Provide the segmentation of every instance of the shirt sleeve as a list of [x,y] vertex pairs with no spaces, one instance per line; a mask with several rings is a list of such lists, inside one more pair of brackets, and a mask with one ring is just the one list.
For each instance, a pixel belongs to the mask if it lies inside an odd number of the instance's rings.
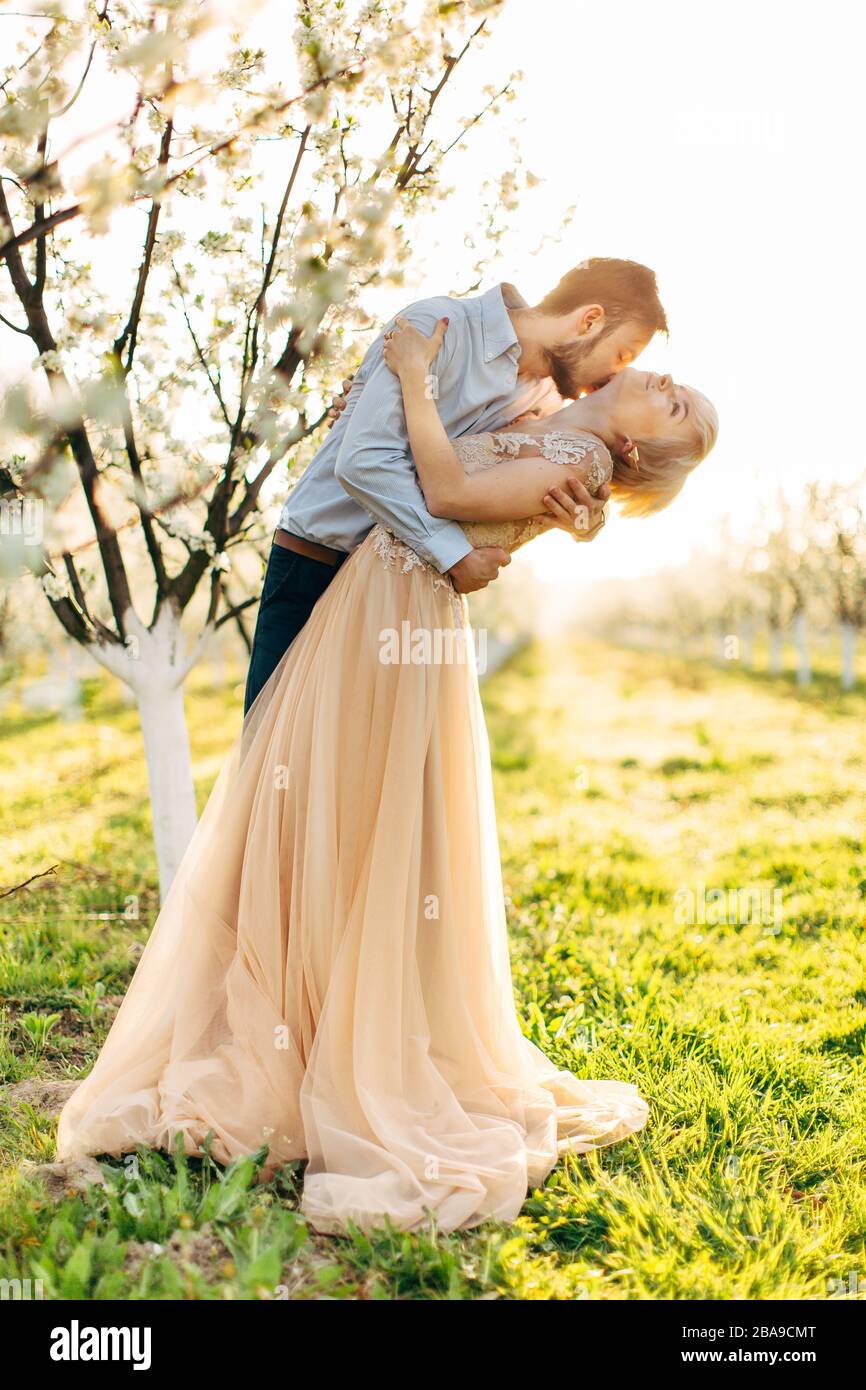
[[[365,381],[346,426],[335,465],[335,476],[351,497],[442,573],[448,570],[473,548],[457,523],[430,515],[411,458],[399,379],[385,365],[382,340],[381,335],[369,350],[365,365]],[[440,389],[447,389],[448,368],[458,358],[463,335],[462,314],[454,315],[452,301],[441,300],[414,305],[400,315],[429,336],[440,317],[448,314],[451,319],[442,348],[430,367],[439,377]]]

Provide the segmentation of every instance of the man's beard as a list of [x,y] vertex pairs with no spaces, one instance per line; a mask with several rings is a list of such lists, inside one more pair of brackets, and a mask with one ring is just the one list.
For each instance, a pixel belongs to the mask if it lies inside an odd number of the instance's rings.
[[549,373],[561,397],[568,399],[576,399],[581,391],[592,389],[604,384],[603,380],[590,380],[585,370],[585,366],[599,340],[595,338],[590,344],[578,340],[562,348],[546,349]]

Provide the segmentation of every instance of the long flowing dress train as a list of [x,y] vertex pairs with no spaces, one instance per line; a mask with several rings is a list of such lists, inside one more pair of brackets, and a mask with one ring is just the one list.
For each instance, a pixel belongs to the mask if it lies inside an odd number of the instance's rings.
[[[579,1153],[623,1139],[645,1124],[648,1109],[634,1085],[616,1080],[583,1080],[556,1068],[521,1032],[513,999],[488,745],[466,612],[451,585],[378,525],[334,579],[252,709],[209,800],[94,1070],[66,1103],[57,1137],[60,1158],[172,1146],[178,1133],[192,1154],[211,1136],[211,1152],[223,1162],[269,1143],[267,1170],[307,1157],[302,1210],[316,1230],[339,1231],[351,1220],[367,1230],[387,1217],[401,1228],[415,1228],[433,1213],[444,1231],[517,1215],[530,1186],[541,1183],[564,1151]],[[504,447],[477,435],[465,465],[490,466]],[[523,524],[508,539],[527,538]]]

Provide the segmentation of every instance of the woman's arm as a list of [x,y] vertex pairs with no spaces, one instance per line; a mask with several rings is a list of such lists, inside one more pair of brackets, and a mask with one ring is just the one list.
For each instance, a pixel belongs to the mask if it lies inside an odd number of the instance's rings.
[[522,446],[520,457],[506,459],[494,469],[471,477],[466,475],[442,424],[431,389],[430,364],[440,347],[448,322],[443,319],[429,339],[399,318],[398,327],[385,338],[385,361],[400,379],[409,443],[427,506],[432,515],[460,520],[514,521],[537,517],[544,509],[545,494],[571,476],[584,483],[594,460],[590,457],[575,465],[565,465],[542,457],[540,440],[537,453],[532,446]]

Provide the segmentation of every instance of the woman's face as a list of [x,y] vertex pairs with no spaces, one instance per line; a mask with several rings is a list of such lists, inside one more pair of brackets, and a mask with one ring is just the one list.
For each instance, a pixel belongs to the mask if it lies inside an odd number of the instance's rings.
[[689,388],[675,383],[669,375],[628,368],[622,371],[596,394],[599,404],[604,397],[612,426],[618,434],[633,440],[662,438],[674,441],[680,437],[686,442],[692,438],[694,421],[690,418],[695,403]]

